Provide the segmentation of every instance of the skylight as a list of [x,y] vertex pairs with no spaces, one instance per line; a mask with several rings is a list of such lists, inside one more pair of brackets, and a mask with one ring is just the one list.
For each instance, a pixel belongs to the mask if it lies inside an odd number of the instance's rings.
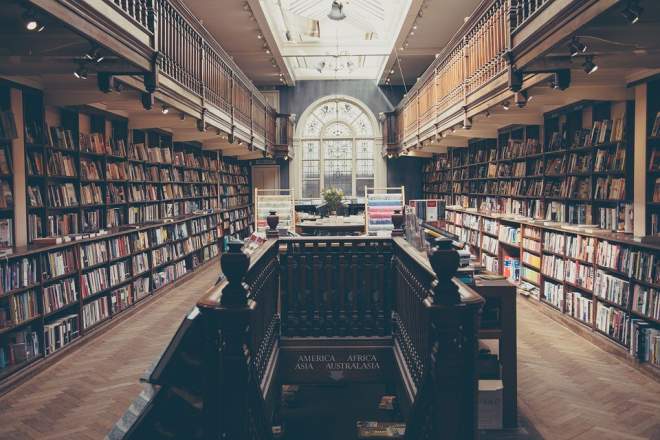
[[[333,9],[333,0],[260,0],[260,4],[288,69],[295,80],[354,79],[378,79],[391,52],[411,5],[412,0],[336,0],[332,20],[329,15]],[[339,8],[346,18],[340,19]]]

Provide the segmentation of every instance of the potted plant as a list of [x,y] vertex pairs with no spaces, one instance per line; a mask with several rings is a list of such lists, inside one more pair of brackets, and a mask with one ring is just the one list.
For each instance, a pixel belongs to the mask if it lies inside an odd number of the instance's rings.
[[337,188],[327,188],[322,191],[322,197],[330,212],[334,215],[336,215],[336,212],[341,204],[344,195],[342,190]]

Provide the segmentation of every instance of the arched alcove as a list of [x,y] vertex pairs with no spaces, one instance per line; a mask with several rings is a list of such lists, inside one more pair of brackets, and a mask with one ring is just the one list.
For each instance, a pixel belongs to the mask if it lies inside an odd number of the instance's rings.
[[317,100],[306,109],[298,120],[294,141],[296,154],[291,171],[290,179],[295,189],[296,198],[319,198],[322,189],[333,187],[342,189],[347,197],[364,197],[364,187],[385,186],[386,178],[386,164],[381,155],[382,147],[382,135],[376,118],[371,110],[359,100],[343,95],[330,95]]

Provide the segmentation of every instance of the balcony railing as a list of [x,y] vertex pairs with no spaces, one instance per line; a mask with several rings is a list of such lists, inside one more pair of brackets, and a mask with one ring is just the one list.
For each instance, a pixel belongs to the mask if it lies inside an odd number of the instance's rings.
[[153,32],[153,3],[149,0],[112,0],[113,4],[122,11],[132,20],[146,31]]
[[[103,45],[128,61],[133,63],[137,69],[135,76],[143,75],[145,89],[151,94],[159,88],[169,88],[168,95],[181,102],[183,108],[204,122],[212,121],[218,128],[228,131],[236,129],[240,138],[265,149],[274,145],[277,113],[218,43],[181,0],[103,0],[88,2],[63,2],[71,9],[51,8],[51,2],[40,0],[29,0],[36,6],[42,8],[62,20],[73,17],[76,25],[82,33],[89,31],[87,37],[92,40],[99,39],[92,26],[98,26],[104,33]],[[116,73],[106,70],[105,75],[129,75],[123,70]],[[75,7],[76,3],[85,3],[85,14]],[[152,102],[152,98],[142,100],[146,107]]]
[[511,0],[511,30],[513,34],[527,23],[526,22],[532,18],[547,5],[555,0]]
[[398,132],[395,137],[399,139],[399,148],[405,143],[415,144],[420,136],[430,136],[435,130],[433,126],[461,115],[470,104],[487,92],[485,86],[502,76],[508,70],[512,34],[527,26],[552,0],[483,0],[471,17],[459,30],[446,47],[398,106],[396,112],[398,120]]

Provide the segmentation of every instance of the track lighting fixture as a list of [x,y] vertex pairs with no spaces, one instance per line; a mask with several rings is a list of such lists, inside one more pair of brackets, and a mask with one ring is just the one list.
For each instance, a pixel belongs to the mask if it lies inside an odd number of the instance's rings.
[[585,72],[589,75],[590,75],[598,70],[598,65],[596,65],[593,61],[593,56],[587,56],[583,64],[583,68]]
[[579,37],[574,37],[569,45],[570,53],[571,57],[574,57],[581,53],[582,53],[586,52],[587,48],[586,44],[582,43],[578,38]]
[[510,109],[510,105],[509,101],[506,101],[501,104],[501,105],[503,109],[508,111]]
[[74,71],[74,77],[78,78],[79,79],[85,79],[85,81],[88,77],[88,72],[89,74],[87,67],[83,64],[79,64],[78,68]]
[[263,35],[260,33],[258,33],[257,36],[257,38],[261,40],[262,38],[263,40]]
[[101,54],[100,49],[99,47],[92,47],[83,57],[84,59],[92,62],[99,63],[103,61],[105,57]]
[[518,92],[514,94],[514,101],[517,107],[520,108],[524,108],[527,104],[529,100],[528,95],[526,91],[522,91],[524,92]]
[[163,104],[161,110],[162,114],[168,114],[169,112],[169,107],[167,105]]
[[629,22],[630,24],[634,24],[639,21],[640,17],[644,10],[639,4],[639,0],[629,0],[627,5],[621,13]]
[[23,19],[26,30],[33,32],[41,32],[45,29],[45,25],[38,19],[36,13],[32,10],[27,10],[23,15]]

